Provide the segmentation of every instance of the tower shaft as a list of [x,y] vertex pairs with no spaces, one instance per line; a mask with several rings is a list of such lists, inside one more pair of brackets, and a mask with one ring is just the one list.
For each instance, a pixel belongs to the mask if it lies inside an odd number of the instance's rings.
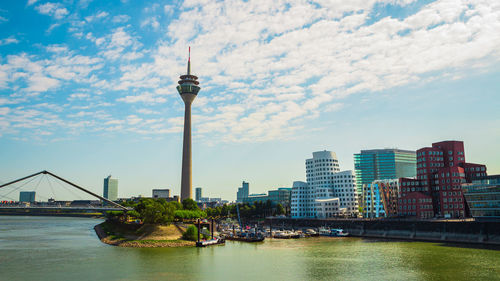
[[191,104],[194,99],[195,95],[192,95],[192,99],[187,99],[189,94],[184,94],[183,97],[185,105],[184,125],[183,144],[182,170],[181,179],[181,200],[192,198],[192,152],[191,147],[192,143],[191,136]]

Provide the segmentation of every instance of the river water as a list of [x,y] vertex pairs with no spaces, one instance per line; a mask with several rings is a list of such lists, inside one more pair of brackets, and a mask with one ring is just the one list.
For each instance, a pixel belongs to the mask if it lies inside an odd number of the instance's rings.
[[254,244],[228,241],[225,246],[215,246],[207,248],[125,248],[110,246],[100,242],[92,228],[102,220],[82,218],[33,217],[0,216],[0,280],[274,280],[500,280],[500,250],[475,248],[459,245],[444,245],[436,243],[386,241],[355,238],[312,238],[292,240],[267,239],[264,243]]

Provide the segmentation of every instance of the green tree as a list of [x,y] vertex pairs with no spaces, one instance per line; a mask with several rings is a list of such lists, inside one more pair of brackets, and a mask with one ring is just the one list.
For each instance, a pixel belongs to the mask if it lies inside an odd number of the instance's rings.
[[199,210],[197,203],[192,199],[188,198],[182,201],[182,206],[184,210]]
[[285,214],[285,209],[280,202],[279,204],[278,202],[277,207],[277,215],[281,215]]

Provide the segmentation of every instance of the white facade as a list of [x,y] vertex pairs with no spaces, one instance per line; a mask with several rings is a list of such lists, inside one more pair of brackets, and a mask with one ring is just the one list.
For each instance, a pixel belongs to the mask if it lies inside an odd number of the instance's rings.
[[340,203],[339,198],[329,198],[325,199],[316,199],[315,201],[317,218],[330,218],[344,215],[346,211],[346,209],[344,208],[340,208]]
[[311,218],[315,216],[314,191],[308,185],[306,182],[298,181],[293,182],[291,200],[291,214],[292,218],[305,218],[309,217]]
[[358,201],[357,193],[355,188],[356,184],[355,176],[353,171],[344,171],[340,172],[339,164],[335,152],[327,151],[320,151],[318,152],[313,152],[313,158],[306,160],[306,171],[307,187],[302,184],[298,186],[292,190],[292,217],[297,218],[309,218],[320,217],[318,211],[323,215],[325,215],[324,209],[316,210],[319,205],[323,209],[323,201],[316,202],[317,199],[331,199],[338,198],[338,209],[345,209],[344,215],[351,216],[358,214]]

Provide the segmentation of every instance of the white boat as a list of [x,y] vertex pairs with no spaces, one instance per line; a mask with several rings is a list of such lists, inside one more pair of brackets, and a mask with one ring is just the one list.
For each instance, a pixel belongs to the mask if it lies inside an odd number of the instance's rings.
[[343,229],[334,229],[320,228],[319,230],[319,234],[320,236],[337,237],[345,237],[349,235],[349,233],[343,231]]

